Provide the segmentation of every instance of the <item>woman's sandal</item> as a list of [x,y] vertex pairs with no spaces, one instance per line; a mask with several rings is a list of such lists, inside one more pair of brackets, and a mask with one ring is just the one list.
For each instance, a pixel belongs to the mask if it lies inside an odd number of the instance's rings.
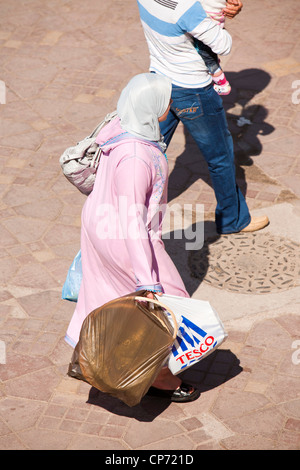
[[174,402],[189,402],[197,399],[200,395],[200,391],[192,386],[186,383],[182,382],[181,386],[174,390],[165,390],[159,389],[155,387],[150,387],[147,394],[154,396],[164,397],[169,399]]

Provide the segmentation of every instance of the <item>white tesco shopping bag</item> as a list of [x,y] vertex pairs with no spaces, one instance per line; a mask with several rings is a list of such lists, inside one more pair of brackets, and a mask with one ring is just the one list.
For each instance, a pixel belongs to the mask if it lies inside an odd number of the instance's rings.
[[171,352],[168,362],[168,366],[172,373],[176,374],[193,365],[201,360],[220,346],[227,336],[223,325],[218,315],[208,301],[203,301],[195,299],[163,294],[159,299],[162,303],[171,309],[177,319],[178,327],[178,333]]

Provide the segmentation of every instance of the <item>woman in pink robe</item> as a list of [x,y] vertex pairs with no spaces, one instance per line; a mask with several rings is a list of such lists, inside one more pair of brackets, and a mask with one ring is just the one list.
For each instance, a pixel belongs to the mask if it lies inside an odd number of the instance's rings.
[[[159,121],[165,119],[170,107],[171,84],[167,78],[149,73],[135,76],[123,91],[118,102],[118,116],[101,130],[97,138],[97,142],[103,150],[93,190],[86,200],[82,212],[81,247],[83,277],[76,308],[67,331],[66,341],[74,347],[78,341],[81,327],[84,320],[90,312],[109,301],[134,291],[145,289],[155,293],[164,292],[168,294],[189,297],[184,284],[173,262],[165,250],[161,235],[163,215],[167,200],[168,165],[159,129]],[[189,387],[186,391],[180,379],[164,367],[153,385],[159,389],[177,391],[186,402],[196,391]]]

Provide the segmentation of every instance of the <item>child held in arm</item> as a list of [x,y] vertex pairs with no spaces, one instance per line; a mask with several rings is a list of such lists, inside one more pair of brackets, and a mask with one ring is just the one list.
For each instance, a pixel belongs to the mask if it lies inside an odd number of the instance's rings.
[[[197,51],[204,61],[211,75],[214,82],[214,88],[219,95],[227,95],[231,92],[231,87],[225,76],[224,72],[220,66],[220,61],[217,55],[212,51],[210,47],[206,45],[202,42],[195,38],[194,39],[195,43],[194,44]],[[226,0],[200,0],[201,5],[209,17],[213,20],[217,22],[220,26],[224,28],[225,18],[224,10],[226,7]]]

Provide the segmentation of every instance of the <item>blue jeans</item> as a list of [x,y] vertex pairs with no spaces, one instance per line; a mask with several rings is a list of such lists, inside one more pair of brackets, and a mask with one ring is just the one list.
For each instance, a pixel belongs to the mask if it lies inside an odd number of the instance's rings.
[[161,132],[164,136],[166,144],[168,145],[180,120],[194,139],[207,163],[217,202],[215,218],[217,232],[222,234],[238,232],[244,228],[250,223],[251,217],[244,197],[236,183],[234,157],[232,137],[229,131],[221,97],[214,90],[212,84],[202,88],[193,89],[180,87],[173,85],[172,90],[172,105],[166,121],[161,123]]

